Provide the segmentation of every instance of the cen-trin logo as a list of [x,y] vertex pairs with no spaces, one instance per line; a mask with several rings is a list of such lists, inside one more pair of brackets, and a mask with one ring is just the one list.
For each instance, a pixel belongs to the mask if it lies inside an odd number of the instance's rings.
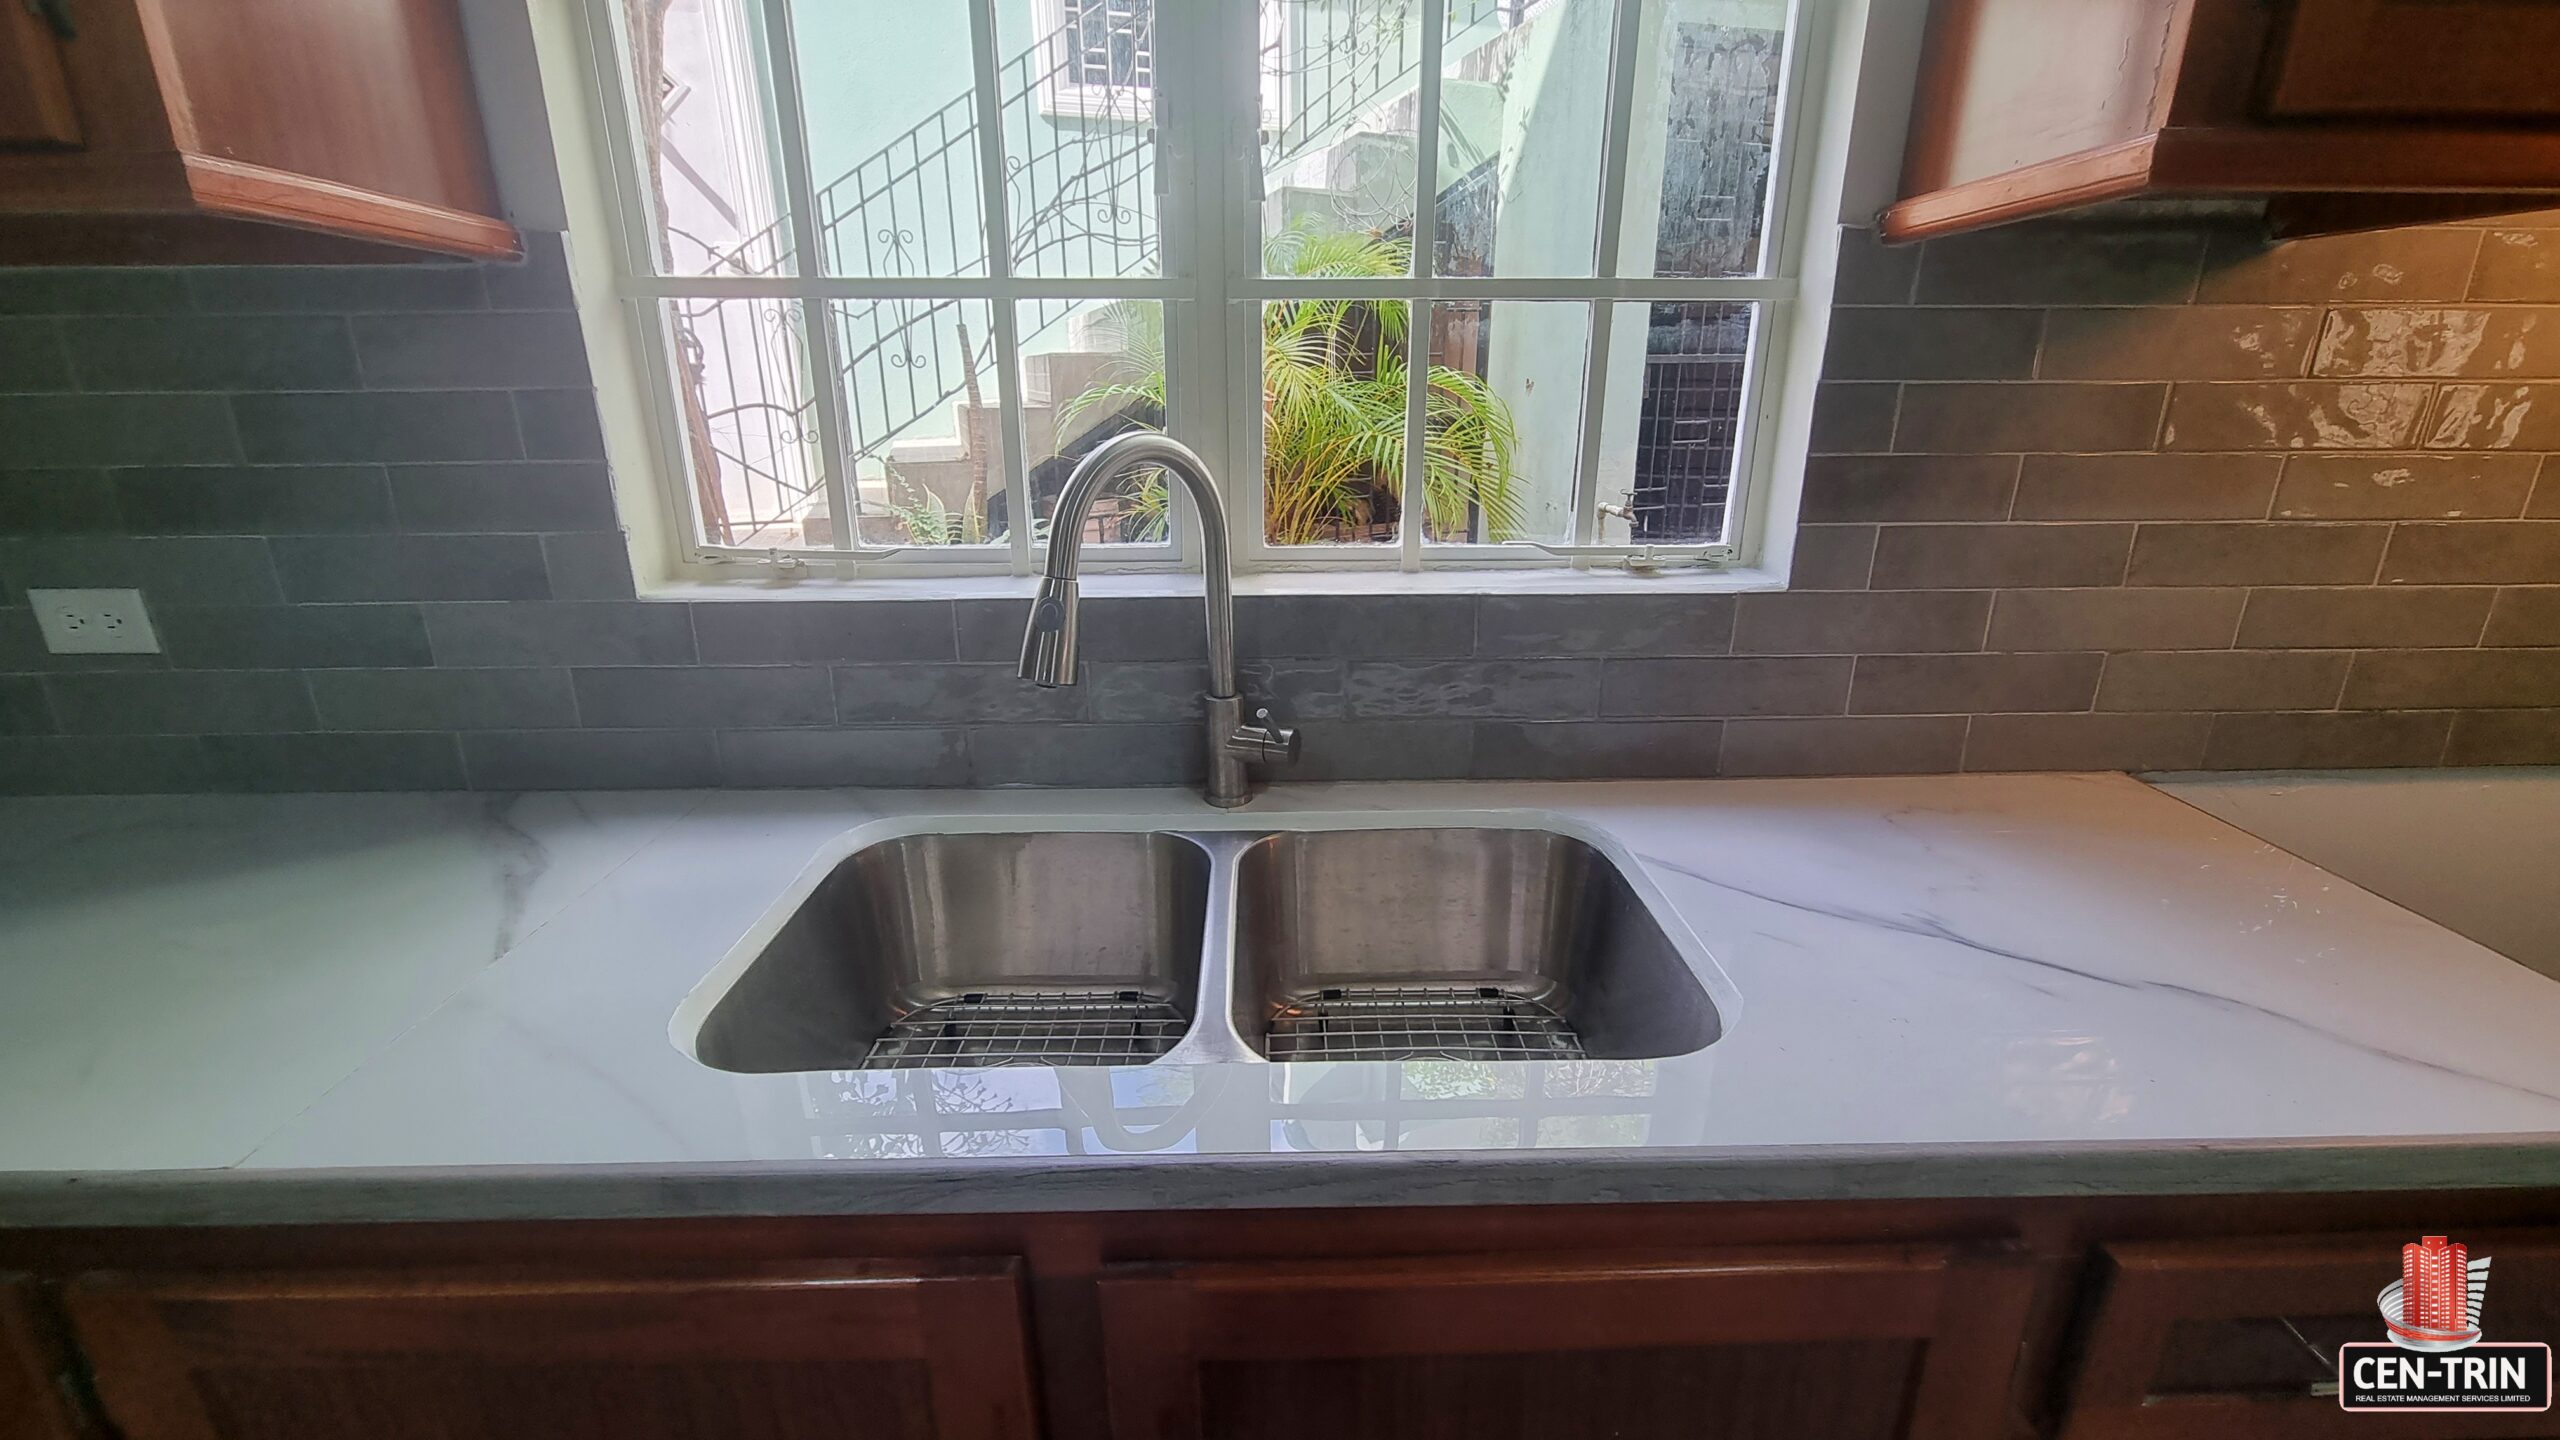
[[2387,1343],[2348,1343],[2339,1348],[2339,1398],[2346,1410],[2541,1411],[2551,1408],[2552,1352],[2547,1342],[2482,1344],[2481,1317],[2488,1289],[2490,1260],[2440,1235],[2403,1246],[2401,1277],[2385,1286],[2377,1298],[2388,1337]]

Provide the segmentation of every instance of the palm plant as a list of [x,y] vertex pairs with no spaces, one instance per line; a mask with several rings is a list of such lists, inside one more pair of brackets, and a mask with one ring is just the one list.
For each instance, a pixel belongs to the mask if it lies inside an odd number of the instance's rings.
[[[1367,529],[1399,502],[1404,452],[1410,309],[1401,301],[1319,299],[1269,302],[1263,309],[1265,532],[1273,544],[1307,544]],[[1518,436],[1510,408],[1477,374],[1436,363],[1429,368],[1424,419],[1423,488],[1428,534],[1471,535],[1479,522],[1490,539],[1507,539],[1522,527],[1514,458]],[[1302,222],[1266,242],[1266,268],[1271,274],[1316,279],[1393,278],[1409,273],[1410,243],[1369,233],[1320,231]],[[1125,366],[1067,403],[1062,421],[1103,403],[1139,404],[1163,414],[1165,374],[1159,313],[1152,305],[1119,302],[1103,314],[1124,340]],[[1161,513],[1160,480],[1152,501]]]

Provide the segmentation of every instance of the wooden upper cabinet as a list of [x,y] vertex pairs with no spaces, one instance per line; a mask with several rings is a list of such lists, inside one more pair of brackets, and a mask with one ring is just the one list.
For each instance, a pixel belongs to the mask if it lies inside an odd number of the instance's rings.
[[54,26],[33,7],[22,4],[0,5],[0,148],[58,148],[78,145],[81,135]]
[[2291,117],[2412,116],[2548,118],[2560,112],[2560,8],[2546,0],[2298,0],[2274,63],[2267,103],[2270,115]]
[[71,1362],[37,1300],[35,1282],[28,1277],[0,1274],[0,1440],[87,1440],[96,1433],[67,1385]]
[[[2109,1244],[2103,1248],[2095,1302],[2070,1382],[2059,1440],[2459,1440],[2463,1437],[2560,1437],[2560,1417],[2552,1413],[2418,1414],[2403,1416],[2342,1411],[2335,1396],[2337,1345],[2387,1339],[2377,1296],[2399,1273],[2401,1245],[2419,1237],[2411,1233]],[[2494,1261],[2482,1319],[2488,1339],[2542,1340],[2560,1334],[2560,1230],[2454,1233],[2473,1253]]]
[[[71,226],[83,238],[109,234],[101,217],[205,235],[248,224],[450,254],[504,257],[519,253],[519,238],[503,219],[471,80],[457,0],[58,0],[50,12],[68,18],[68,34],[19,0],[0,3],[0,211],[23,217],[0,230]],[[214,247],[231,259],[243,246],[234,238]],[[277,259],[308,258],[278,242]],[[0,247],[0,261],[27,257]]]
[[2540,0],[1935,0],[1924,45],[1899,199],[1881,221],[1887,240],[1914,240],[2124,198],[2153,195],[2272,197],[2288,212],[2322,216],[2327,227],[2542,208],[2560,196],[2560,5]]
[[2028,1264],[2005,1249],[1970,1254],[1946,1247],[1834,1246],[1608,1261],[1587,1256],[1513,1260],[1437,1259],[1126,1268],[1107,1274],[1100,1284],[1113,1440],[1477,1440],[1486,1435],[1531,1435],[1543,1440],[1795,1440],[1993,1440],[2008,1433],[2011,1394],[2034,1283]]
[[1020,1289],[1012,1262],[921,1262],[896,1266],[802,1262],[661,1276],[411,1272],[368,1274],[86,1275],[69,1285],[66,1300],[108,1416],[127,1440],[688,1440],[1031,1440],[1036,1424]]

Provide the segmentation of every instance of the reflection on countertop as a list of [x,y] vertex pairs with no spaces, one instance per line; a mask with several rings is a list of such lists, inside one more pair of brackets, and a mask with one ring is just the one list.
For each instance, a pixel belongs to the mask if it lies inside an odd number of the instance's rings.
[[[1227,821],[1180,792],[781,792],[603,796],[92,799],[0,802],[0,1224],[128,1218],[934,1210],[1724,1197],[2554,1183],[2560,1159],[2560,986],[2122,775],[1631,783],[1283,786]],[[928,825],[1372,823],[1417,814],[1539,819],[1607,837],[1695,935],[1726,1029],[1704,1051],[1662,1060],[1283,1064],[730,1074],[693,1061],[670,1028],[681,1003],[751,930],[807,889],[811,864],[851,842]]]

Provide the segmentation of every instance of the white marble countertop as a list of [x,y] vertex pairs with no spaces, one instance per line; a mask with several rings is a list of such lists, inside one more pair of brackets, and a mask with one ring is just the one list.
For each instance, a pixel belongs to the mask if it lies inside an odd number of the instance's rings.
[[491,797],[110,798],[0,801],[0,1225],[614,1214],[841,1212],[2207,1191],[2560,1183],[2560,985],[2121,775],[1663,783],[1300,786],[1271,791],[1245,817],[1530,810],[1600,833],[1626,852],[1694,935],[1725,1033],[1702,1053],[1664,1060],[1144,1067],[741,1076],[700,1066],[670,1036],[676,1007],[847,830],[937,818],[1139,817],[1180,829],[1216,814],[1181,792],[787,792]]

